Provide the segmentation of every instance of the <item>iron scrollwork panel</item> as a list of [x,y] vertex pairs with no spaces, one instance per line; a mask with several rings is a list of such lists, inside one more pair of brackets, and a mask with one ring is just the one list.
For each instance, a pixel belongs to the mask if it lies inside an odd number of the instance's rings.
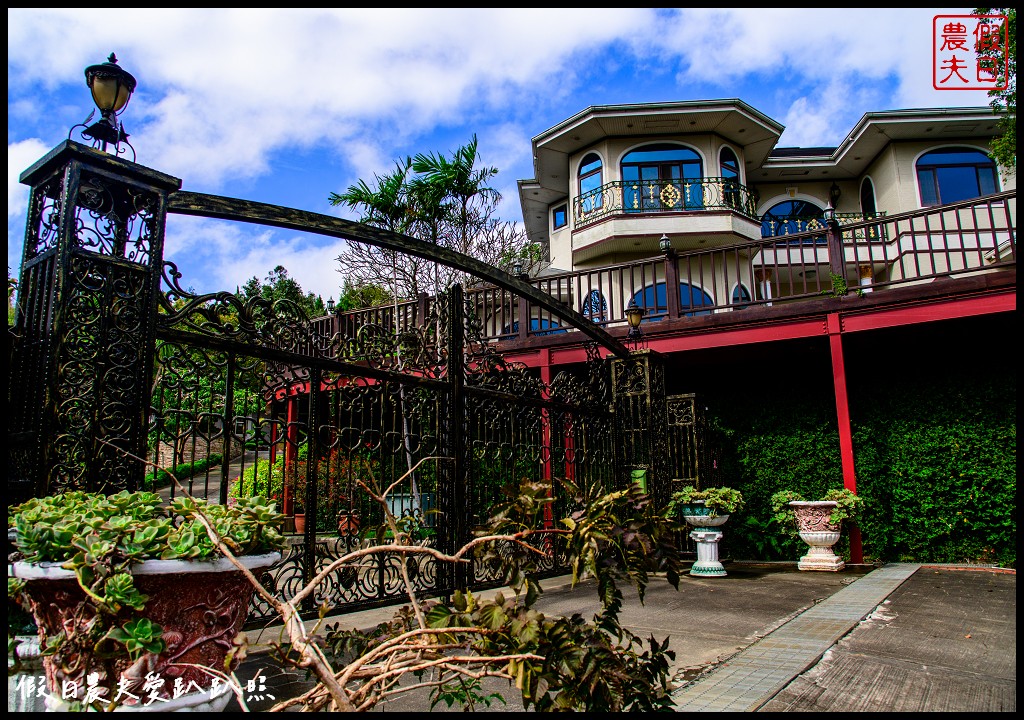
[[137,410],[147,391],[144,370],[147,366],[146,347],[139,339],[148,336],[150,325],[149,300],[150,276],[143,268],[104,260],[95,255],[77,254],[72,257],[66,296],[61,304],[62,322],[68,330],[57,344],[55,450],[50,479],[53,492],[87,488],[109,492],[128,488],[138,459],[128,457],[127,453],[138,455],[144,446]]

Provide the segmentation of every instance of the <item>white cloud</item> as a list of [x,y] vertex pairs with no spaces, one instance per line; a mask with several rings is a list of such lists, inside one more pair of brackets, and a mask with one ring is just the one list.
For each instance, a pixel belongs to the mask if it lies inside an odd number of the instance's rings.
[[[18,76],[17,86],[81,77],[83,66],[102,61],[113,46],[123,66],[140,80],[127,122],[136,147],[146,147],[146,163],[180,177],[187,170],[191,183],[218,187],[228,179],[265,173],[268,153],[285,145],[358,142],[387,124],[384,156],[405,137],[462,119],[485,104],[504,103],[510,86],[527,85],[541,90],[558,76],[566,59],[582,45],[601,43],[640,28],[651,13],[622,10],[439,10],[248,9],[124,10],[115,24],[90,11],[9,9],[9,76]],[[38,53],[40,47],[59,46],[59,53]],[[89,101],[83,86],[83,108]]]
[[28,186],[19,182],[20,175],[47,152],[50,148],[38,139],[34,138],[9,144],[8,149],[8,217],[24,217],[27,210]]
[[793,8],[733,9],[704,9],[684,10],[665,21],[665,31],[656,35],[661,52],[678,62],[680,87],[697,82],[732,90],[738,81],[756,78],[765,85],[776,87],[780,104],[790,107],[783,121],[788,130],[783,145],[838,144],[865,111],[944,106],[979,106],[989,104],[983,91],[936,91],[932,85],[932,20],[936,14],[969,14],[971,9],[888,8],[884,10],[851,8],[810,10]]
[[344,241],[243,224],[176,215],[170,215],[167,222],[165,259],[178,265],[183,276],[180,281],[183,288],[202,293],[226,290],[232,292],[254,276],[262,280],[278,265],[284,266],[300,284],[305,292],[320,294],[325,300],[329,297],[338,298],[342,279],[335,260],[344,247]]
[[20,265],[23,251],[25,224],[29,193],[29,187],[19,182],[19,175],[45,154],[50,148],[36,138],[32,138],[8,145],[8,266],[13,274],[17,275],[17,270]]

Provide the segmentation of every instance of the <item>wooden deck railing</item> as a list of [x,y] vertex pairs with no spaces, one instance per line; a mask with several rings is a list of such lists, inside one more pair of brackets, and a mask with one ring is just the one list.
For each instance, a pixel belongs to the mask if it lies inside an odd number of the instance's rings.
[[[631,300],[644,309],[646,322],[705,314],[741,311],[750,307],[792,302],[848,290],[865,292],[1016,266],[1016,190],[1012,190],[968,201],[854,222],[848,217],[826,228],[699,251],[673,253],[622,264],[533,278],[529,283],[604,327],[626,325],[625,311]],[[498,287],[469,288],[466,293],[476,309],[486,339],[498,341],[573,332],[561,326],[555,316]],[[351,337],[360,328],[371,324],[394,332],[424,321],[432,300],[424,295],[417,300],[344,313],[313,322],[332,322],[335,331]]]

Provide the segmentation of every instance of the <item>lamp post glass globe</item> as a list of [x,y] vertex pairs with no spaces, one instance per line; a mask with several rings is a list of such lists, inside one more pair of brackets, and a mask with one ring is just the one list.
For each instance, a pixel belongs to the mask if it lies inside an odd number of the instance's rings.
[[640,307],[636,304],[635,300],[631,300],[625,312],[630,329],[628,333],[627,338],[631,340],[638,340],[642,335],[642,331],[640,327],[645,312],[644,308]]
[[101,113],[101,120],[87,129],[84,134],[106,143],[117,143],[128,136],[119,128],[116,116],[123,111],[136,87],[137,83],[133,76],[118,65],[116,55],[111,53],[106,63],[89,66],[85,71],[85,78],[94,102]]
[[104,116],[120,113],[128,103],[137,83],[133,76],[118,65],[116,55],[111,53],[106,63],[90,66],[85,71],[85,77],[94,101]]

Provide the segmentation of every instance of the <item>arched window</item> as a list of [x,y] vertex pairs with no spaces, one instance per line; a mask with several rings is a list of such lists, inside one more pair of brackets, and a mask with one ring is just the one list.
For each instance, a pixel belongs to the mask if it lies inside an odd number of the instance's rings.
[[607,318],[607,302],[600,290],[594,289],[585,298],[581,308],[581,314],[596,323],[604,322]]
[[[792,200],[778,203],[765,212],[762,216],[762,238],[783,236],[815,230],[825,230],[826,226],[823,209],[813,203],[802,200]],[[822,237],[814,240],[824,242],[826,238]]]
[[[668,309],[666,283],[660,282],[653,285],[649,285],[634,295],[632,299],[636,305],[645,309],[644,322],[661,320],[668,315]],[[682,281],[679,285],[680,307],[685,317],[710,314],[711,310],[690,310],[691,308],[710,307],[714,304],[710,296],[702,290]]]
[[866,218],[873,217],[876,213],[875,195],[872,181],[865,177],[861,185],[860,196],[861,211]]
[[644,146],[630,152],[623,157],[621,164],[624,199],[624,211],[629,212],[644,212],[703,208],[703,170],[700,156],[693,150],[676,144],[659,143]]
[[739,161],[730,147],[723,147],[719,154],[720,169],[723,185],[723,201],[725,205],[732,208],[739,209],[741,204],[741,196],[738,187],[740,183]]
[[741,283],[734,288],[732,293],[731,302],[735,310],[744,309],[751,300],[751,296],[749,290]]
[[[873,184],[870,178],[865,178],[861,184],[860,197],[861,211],[865,220],[872,219],[878,215],[876,208]],[[883,228],[880,226],[868,226],[865,233],[868,240],[877,240],[881,238]]]
[[996,169],[994,161],[984,153],[976,149],[962,148],[947,148],[926,153],[917,160],[916,167],[918,181],[920,188],[922,206],[941,205],[969,199],[997,192]]
[[579,184],[579,202],[582,213],[586,214],[602,207],[603,202],[602,193],[602,162],[599,156],[593,152],[583,158],[578,172]]

